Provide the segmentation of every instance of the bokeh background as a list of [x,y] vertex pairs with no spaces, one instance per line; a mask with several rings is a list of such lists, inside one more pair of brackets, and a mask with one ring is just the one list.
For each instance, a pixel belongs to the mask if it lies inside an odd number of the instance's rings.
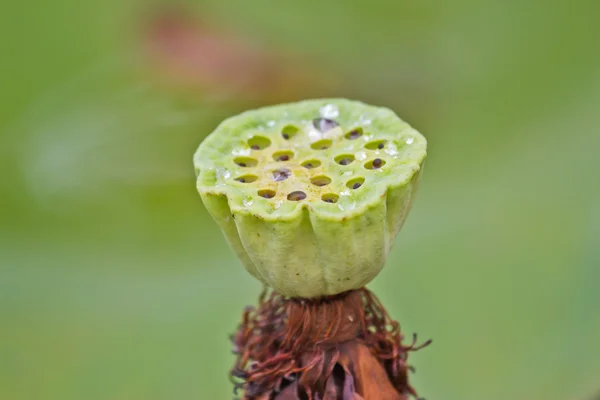
[[410,356],[417,372],[412,379],[424,398],[445,400],[510,399],[586,400],[600,397],[600,46],[600,8],[595,1],[339,0],[270,1],[266,0],[201,0],[173,5],[126,0],[3,2],[0,11],[0,398],[9,400],[42,399],[231,399],[227,373],[232,361],[228,340],[244,305],[254,303],[260,289],[235,258],[195,192],[192,155],[197,145],[222,119],[250,107],[311,97],[344,96],[390,107],[427,136],[430,146],[428,163],[415,206],[381,275],[370,285],[407,332],[434,339],[434,345]]

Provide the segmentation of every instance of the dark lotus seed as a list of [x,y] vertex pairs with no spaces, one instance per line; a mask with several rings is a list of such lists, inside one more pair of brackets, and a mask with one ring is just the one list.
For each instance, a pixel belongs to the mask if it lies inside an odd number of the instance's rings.
[[327,139],[322,139],[324,140],[320,140],[311,144],[311,148],[315,150],[323,150],[327,149],[332,145],[332,141]]
[[267,189],[263,189],[258,191],[258,195],[264,198],[265,198],[269,199],[274,197],[276,195],[275,191]]
[[379,149],[380,150],[385,148],[387,140],[378,140],[376,141],[372,141],[368,143],[366,143],[364,147],[369,150],[375,150]]
[[325,176],[316,176],[318,177],[314,177],[311,179],[311,183],[316,186],[325,186],[330,184],[331,183],[331,179],[329,177]]
[[278,151],[273,154],[273,158],[274,160],[279,162],[286,161],[290,160],[293,156],[293,153],[290,151]]
[[300,191],[296,191],[288,194],[287,199],[293,201],[298,201],[302,200],[306,198],[306,194],[304,192]]
[[308,169],[310,169],[315,168],[320,166],[321,164],[322,163],[318,160],[312,159],[304,161],[301,165],[305,168]]
[[271,140],[266,137],[260,136],[254,136],[248,140],[248,144],[252,150],[262,150],[270,146],[271,144]]
[[282,128],[281,134],[284,139],[287,140],[291,139],[294,135],[296,135],[299,130],[296,126],[292,125],[288,125]]
[[[351,181],[346,182],[346,187],[347,187],[354,190],[359,188],[364,184],[365,180],[363,177],[358,177],[358,178],[350,180]],[[365,164],[365,168],[369,169],[370,167],[371,169],[370,164]]]
[[322,201],[329,203],[335,203],[338,201],[339,197],[339,196],[333,193],[327,193],[329,194],[324,194],[321,198]]
[[350,131],[346,136],[347,139],[352,140],[358,139],[361,135],[362,133],[360,129],[354,129]]
[[290,176],[290,171],[286,169],[279,169],[274,171],[273,172],[273,180],[276,181],[282,181],[286,179]]
[[257,176],[253,175],[245,175],[234,179],[237,181],[243,183],[249,183],[253,182],[257,180]]
[[373,164],[372,164],[374,168],[380,168],[382,165],[382,160],[379,158],[377,158],[373,160]]
[[257,165],[258,161],[256,159],[248,157],[237,157],[232,161],[240,167],[246,168],[247,167],[253,167]]
[[335,128],[339,126],[339,124],[334,120],[329,119],[325,118],[315,118],[313,121],[313,126],[318,130],[323,133]]
[[354,160],[355,159],[353,155],[349,154],[341,154],[334,158],[335,162],[341,165],[347,165],[351,164]]

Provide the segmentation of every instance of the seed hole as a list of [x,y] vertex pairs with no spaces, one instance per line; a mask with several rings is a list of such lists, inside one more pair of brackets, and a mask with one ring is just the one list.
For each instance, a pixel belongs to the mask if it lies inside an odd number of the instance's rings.
[[335,203],[338,201],[339,197],[337,194],[332,193],[328,193],[321,196],[322,201],[329,203]]
[[258,191],[258,195],[264,198],[265,198],[269,199],[274,197],[276,194],[276,192],[272,190],[268,189],[262,189]]
[[268,138],[260,136],[255,136],[248,140],[248,144],[252,150],[262,150],[270,146],[271,142]]
[[255,181],[259,178],[255,175],[244,175],[234,179],[237,181],[243,183],[250,183]]
[[275,161],[279,161],[281,162],[290,160],[293,156],[293,152],[291,151],[278,151],[273,154],[273,158]]
[[311,148],[315,150],[323,150],[327,149],[332,146],[332,141],[327,139],[323,139],[311,144]]
[[281,133],[282,137],[286,140],[288,140],[292,138],[298,133],[299,129],[295,126],[291,125],[287,125],[282,129]]
[[256,166],[258,162],[256,159],[248,157],[237,157],[233,160],[238,166],[243,167],[252,167]]
[[325,186],[331,183],[331,179],[329,177],[322,175],[323,176],[318,176],[311,178],[311,183],[316,186]]
[[306,194],[302,191],[295,191],[288,194],[287,199],[291,201],[298,201],[302,200],[306,198]]
[[290,170],[289,170],[285,168],[280,168],[278,169],[277,169],[272,172],[274,182],[275,181],[282,181],[287,179],[291,174]]
[[317,118],[313,119],[313,126],[318,130],[323,133],[324,133],[339,126],[339,125],[335,120],[324,118]]
[[357,177],[359,178],[356,178],[349,180],[346,184],[347,187],[354,190],[360,188],[364,183],[365,179],[361,177]]
[[353,140],[357,139],[361,136],[363,135],[363,129],[359,127],[354,129],[345,134],[345,138],[349,140]]
[[321,164],[322,163],[318,160],[314,159],[305,161],[301,164],[304,168],[311,169],[319,167]]
[[354,160],[355,159],[353,155],[351,154],[344,154],[342,155],[338,155],[335,159],[336,162],[341,165],[347,165],[351,164]]
[[385,147],[386,141],[384,140],[378,140],[376,141],[372,141],[365,144],[365,148],[371,150],[383,149]]
[[367,162],[364,166],[367,169],[378,169],[385,165],[386,164],[385,160],[378,158],[375,159]]

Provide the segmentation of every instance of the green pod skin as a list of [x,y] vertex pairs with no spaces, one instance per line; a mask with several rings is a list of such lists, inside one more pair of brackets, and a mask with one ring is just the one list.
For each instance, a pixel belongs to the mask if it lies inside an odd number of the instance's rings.
[[388,109],[343,99],[319,99],[268,107],[247,112],[225,120],[200,145],[194,157],[198,190],[209,212],[221,228],[227,240],[250,274],[284,296],[310,298],[332,295],[363,287],[377,275],[385,263],[389,251],[408,214],[426,155],[426,139]]

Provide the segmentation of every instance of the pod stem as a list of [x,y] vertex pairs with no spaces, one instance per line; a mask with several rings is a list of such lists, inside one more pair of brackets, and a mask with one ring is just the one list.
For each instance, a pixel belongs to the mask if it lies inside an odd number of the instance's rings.
[[416,334],[409,345],[402,345],[403,337],[398,322],[392,320],[375,295],[364,287],[333,296],[316,299],[286,298],[266,288],[260,296],[258,307],[248,307],[244,310],[241,323],[232,340],[237,358],[231,374],[236,390],[243,389],[243,400],[342,399],[384,399],[403,400],[412,395],[417,397],[416,391],[408,384],[408,371],[412,369],[407,363],[408,354],[428,345],[432,341],[416,346]]

